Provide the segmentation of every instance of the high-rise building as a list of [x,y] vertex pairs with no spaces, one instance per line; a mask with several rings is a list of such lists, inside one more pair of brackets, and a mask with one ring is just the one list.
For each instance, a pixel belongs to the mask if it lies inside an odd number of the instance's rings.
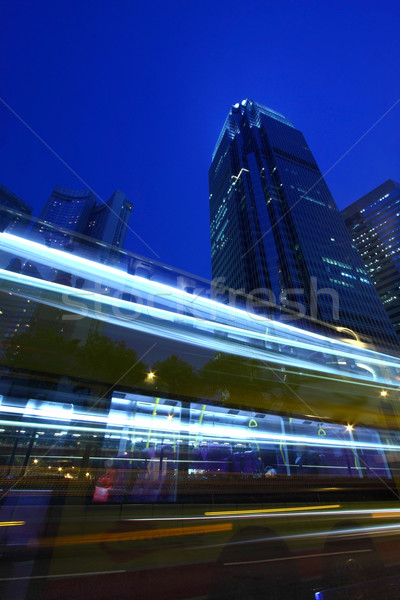
[[353,240],[361,255],[362,259],[396,331],[400,337],[400,183],[388,180],[343,210],[342,214]]
[[[51,247],[66,249],[71,252],[78,251],[83,255],[110,264],[119,258],[116,248],[123,248],[131,214],[132,205],[121,191],[115,191],[107,203],[102,204],[96,201],[95,195],[90,190],[76,191],[57,185],[41,211],[39,219],[34,221],[28,214],[20,216],[21,212],[27,213],[33,210],[5,187],[0,185],[0,229],[41,242]],[[62,316],[58,311],[47,306],[43,308],[25,298],[19,296],[17,289],[11,289],[2,295],[0,306],[0,339],[5,340],[13,336],[30,330],[36,322],[50,322],[53,328],[65,334],[69,331],[71,336],[79,329],[90,325],[89,320],[65,322],[57,322]],[[38,278],[48,279],[69,286],[83,287],[85,283],[83,279],[72,281],[71,274],[48,267],[37,267],[23,257],[10,257],[9,263],[4,265],[5,269]]]
[[34,236],[44,237],[48,245],[65,247],[70,244],[70,238],[69,231],[79,234],[85,235],[110,245],[122,248],[124,244],[131,214],[132,206],[123,193],[117,190],[112,195],[106,203],[98,203],[95,196],[90,190],[73,190],[57,185],[40,213],[39,222],[35,227]]
[[382,343],[398,343],[395,333],[323,177],[302,133],[284,116],[251,100],[244,100],[231,108],[217,142],[209,172],[212,272],[213,278],[220,278],[226,286],[251,292],[279,305],[302,310],[302,304],[306,314],[339,328],[346,328]]
[[0,184],[0,231],[5,231],[19,235],[25,231],[30,221],[29,216],[32,212],[32,207],[30,206],[4,185]]
[[116,189],[106,204],[96,204],[91,212],[85,234],[112,246],[123,248],[131,215],[132,205],[121,191]]
[[[0,339],[2,343],[7,338],[17,333],[21,333],[29,328],[29,323],[33,313],[33,304],[28,300],[9,290],[6,292],[1,293],[0,308]],[[5,186],[0,183],[0,230],[12,234],[21,236],[25,236],[31,222],[32,207]],[[38,276],[34,266],[27,260],[24,264],[20,257],[10,257],[2,267],[8,270],[22,273],[26,275]]]

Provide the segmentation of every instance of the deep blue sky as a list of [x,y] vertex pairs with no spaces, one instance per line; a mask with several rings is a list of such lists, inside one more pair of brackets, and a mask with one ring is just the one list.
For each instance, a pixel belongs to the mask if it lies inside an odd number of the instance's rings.
[[[148,1],[39,1],[1,0],[0,5],[1,30],[0,47],[1,64],[0,97],[105,201],[117,187],[133,201],[132,227],[164,262],[209,278],[210,258],[208,202],[208,170],[214,145],[231,104],[249,97],[284,114],[303,132],[324,174],[400,97],[400,8],[396,1],[310,1],[232,0]],[[36,215],[56,183],[81,190],[83,185],[10,110],[0,103],[0,181],[33,206]],[[400,102],[327,175],[327,182],[339,207],[344,207],[389,178],[400,180]],[[126,246],[137,253],[157,257],[131,233]]]

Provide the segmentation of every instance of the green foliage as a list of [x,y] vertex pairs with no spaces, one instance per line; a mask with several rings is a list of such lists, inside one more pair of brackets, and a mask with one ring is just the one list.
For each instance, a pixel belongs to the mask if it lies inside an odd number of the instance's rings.
[[77,372],[81,378],[106,382],[111,386],[135,386],[143,383],[146,375],[146,367],[138,358],[136,351],[127,347],[124,341],[114,341],[104,335],[95,333],[88,336],[84,345],[79,347],[76,355],[77,363]]
[[5,366],[16,369],[25,369],[31,371],[37,371],[43,373],[56,373],[64,375],[73,375],[76,360],[75,359],[79,340],[67,340],[60,334],[55,331],[51,328],[43,328],[37,327],[35,331],[22,333],[8,340],[3,349],[3,358]]
[[26,370],[30,372],[46,373],[60,377],[64,376],[102,382],[110,386],[116,385],[127,386],[136,385],[144,380],[146,369],[145,365],[139,361],[135,350],[127,348],[124,342],[114,341],[106,336],[95,333],[89,334],[84,344],[80,344],[78,340],[68,340],[61,334],[50,328],[37,327],[34,332],[24,333],[13,337],[4,348],[4,365],[12,369]]
[[193,396],[197,394],[199,383],[198,375],[195,369],[188,363],[175,355],[172,355],[163,361],[156,362],[153,366],[153,370],[156,376],[155,381],[156,389],[161,389],[173,394],[181,394],[189,396]]
[[248,388],[254,386],[259,375],[258,371],[259,367],[257,361],[247,360],[242,357],[224,354],[220,354],[219,356],[205,364],[200,374],[208,393],[212,395],[218,390],[225,389],[232,393],[238,388]]

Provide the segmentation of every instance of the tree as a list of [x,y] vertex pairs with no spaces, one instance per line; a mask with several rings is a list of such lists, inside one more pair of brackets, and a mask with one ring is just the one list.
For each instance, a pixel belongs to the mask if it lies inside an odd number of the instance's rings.
[[79,340],[67,340],[60,334],[49,327],[45,328],[37,327],[33,332],[27,332],[11,337],[3,347],[4,364],[8,367],[14,369],[21,369],[43,373],[49,373],[68,376],[74,374],[75,364],[75,359]]
[[80,378],[99,381],[107,383],[110,387],[127,386],[135,386],[143,384],[146,374],[146,366],[138,359],[136,351],[127,347],[124,341],[114,341],[104,335],[96,333],[88,335],[84,345],[78,348],[76,358],[76,368]]
[[155,384],[158,389],[168,392],[172,394],[191,396],[196,396],[198,391],[198,375],[193,366],[175,355],[172,355],[163,361],[159,361],[154,364],[152,369],[155,373]]

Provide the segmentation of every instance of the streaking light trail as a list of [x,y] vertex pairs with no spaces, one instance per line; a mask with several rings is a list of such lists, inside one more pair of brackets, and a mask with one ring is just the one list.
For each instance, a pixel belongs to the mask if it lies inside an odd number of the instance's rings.
[[207,425],[195,423],[187,424],[182,422],[178,423],[160,416],[154,417],[136,412],[135,415],[127,415],[121,411],[120,415],[113,414],[111,420],[109,415],[97,415],[89,414],[76,410],[72,413],[67,411],[65,415],[58,411],[53,414],[50,409],[46,415],[39,409],[2,405],[0,396],[0,410],[3,414],[16,415],[25,417],[24,421],[0,420],[1,425],[21,426],[28,428],[37,428],[40,424],[40,428],[58,431],[62,428],[65,432],[83,433],[81,432],[106,433],[121,436],[127,435],[127,431],[135,431],[135,435],[145,435],[150,429],[155,437],[162,437],[177,432],[182,439],[194,439],[198,433],[216,440],[234,440],[273,444],[284,442],[289,445],[307,444],[319,448],[324,447],[328,448],[343,447],[375,450],[400,451],[400,445],[392,443],[383,444],[376,442],[339,439],[331,438],[327,439],[319,436],[301,435],[263,431],[252,432],[250,439],[248,426],[224,424]]
[[[121,270],[5,233],[0,233],[0,242],[3,249],[10,252],[23,253],[31,260],[36,260],[49,267],[66,270],[97,283],[126,291],[128,285],[132,294],[139,295],[144,302],[129,301],[96,292],[78,289],[1,269],[0,274],[5,281],[18,286],[12,293],[30,298],[41,303],[102,321],[119,325],[125,328],[143,332],[226,353],[294,367],[309,370],[317,370],[330,375],[343,376],[343,365],[347,359],[359,366],[361,372],[351,372],[351,377],[362,381],[366,379],[399,387],[397,378],[400,371],[400,362],[397,358],[354,346],[257,315],[251,315],[243,310],[199,296],[194,296],[183,290],[127,273]],[[322,353],[335,358],[337,363],[330,361],[314,363],[312,353]],[[153,306],[154,302],[164,307]]]

